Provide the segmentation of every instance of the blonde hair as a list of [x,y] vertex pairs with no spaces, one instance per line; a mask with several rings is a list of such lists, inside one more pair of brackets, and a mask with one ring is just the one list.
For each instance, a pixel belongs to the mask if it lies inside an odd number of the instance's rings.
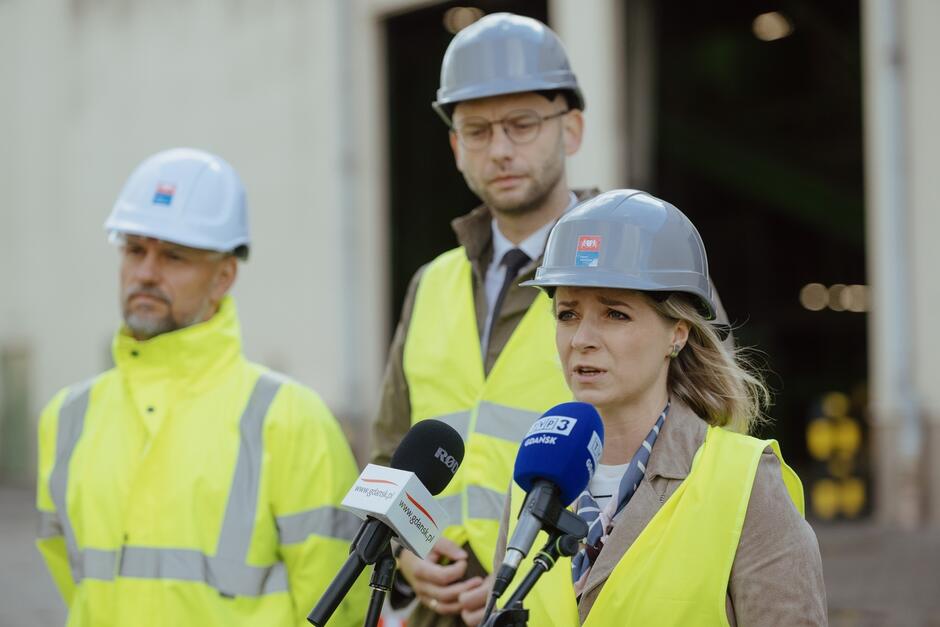
[[686,344],[670,362],[667,383],[671,397],[682,401],[709,424],[745,434],[768,421],[764,413],[771,403],[770,393],[759,370],[753,365],[747,349],[730,346],[723,343],[714,325],[709,322],[689,296],[682,293],[673,293],[662,302],[649,297],[650,304],[663,317],[672,321],[685,320],[689,326],[689,335]]

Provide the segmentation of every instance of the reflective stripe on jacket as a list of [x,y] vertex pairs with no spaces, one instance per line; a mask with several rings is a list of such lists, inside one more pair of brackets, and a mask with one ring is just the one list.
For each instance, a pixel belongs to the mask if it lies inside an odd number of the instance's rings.
[[[783,461],[777,441],[761,440],[715,427],[708,427],[705,441],[695,456],[689,475],[660,509],[626,552],[604,584],[584,624],[591,627],[608,625],[727,626],[726,601],[729,579],[745,518],[752,486],[762,453],[769,445],[780,460],[783,480],[791,499],[799,512],[803,514],[803,490],[799,478]],[[572,582],[570,558],[562,558],[539,581],[525,601],[525,607],[530,610],[529,624],[560,627],[579,624],[578,607]],[[513,486],[509,535],[514,530],[516,515],[526,496],[517,486]],[[533,562],[529,556],[520,568],[520,573],[528,572]],[[540,549],[548,538],[541,532],[534,546]],[[519,575],[512,588],[522,579]]]
[[[69,607],[69,625],[299,625],[346,558],[349,541],[359,524],[356,518],[336,507],[357,474],[355,464],[338,424],[315,392],[243,359],[239,326],[233,302],[227,298],[211,320],[140,343],[124,333],[117,334],[113,347],[116,367],[88,382],[61,391],[46,408],[40,421],[39,547]],[[361,584],[336,616],[337,624],[361,624],[368,589]]]
[[428,265],[420,281],[404,348],[404,372],[409,386],[412,424],[433,417],[454,426],[465,440],[466,449],[464,461],[454,478],[439,498],[448,514],[451,527],[444,534],[461,545],[468,540],[480,562],[489,566],[495,551],[499,522],[519,443],[535,419],[548,407],[571,399],[555,348],[552,303],[546,295],[539,294],[513,333],[487,377],[484,373],[471,279],[471,266],[462,247],[443,254]]

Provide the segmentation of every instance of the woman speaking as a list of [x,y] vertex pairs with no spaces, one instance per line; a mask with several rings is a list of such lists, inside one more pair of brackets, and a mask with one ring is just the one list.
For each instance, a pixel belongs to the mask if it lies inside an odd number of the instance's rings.
[[[589,533],[574,558],[562,560],[537,584],[525,601],[530,625],[743,625],[826,625],[827,619],[821,561],[815,535],[803,517],[803,489],[795,473],[784,463],[777,442],[746,435],[759,420],[770,399],[761,378],[724,344],[710,322],[716,315],[703,242],[689,219],[673,206],[641,191],[617,190],[600,195],[566,214],[552,230],[542,265],[529,285],[540,287],[554,299],[557,349],[566,380],[576,400],[595,405],[604,422],[605,440],[601,462],[590,483],[572,507],[589,523]],[[525,495],[515,487],[502,529],[503,546]]]

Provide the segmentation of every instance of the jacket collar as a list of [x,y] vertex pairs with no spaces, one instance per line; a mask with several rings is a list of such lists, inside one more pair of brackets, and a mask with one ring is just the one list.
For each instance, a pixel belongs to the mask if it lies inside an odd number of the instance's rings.
[[689,474],[693,458],[704,440],[707,429],[707,423],[696,415],[686,404],[679,400],[673,400],[661,432],[656,441],[647,467],[646,476],[649,480],[659,477],[670,479],[683,479]]
[[455,233],[459,244],[465,249],[468,259],[477,260],[481,258],[491,243],[491,226],[492,214],[490,208],[486,205],[480,205],[469,213],[452,220],[451,226]]
[[241,357],[240,326],[234,301],[229,295],[223,299],[217,312],[210,320],[160,335],[142,342],[133,338],[125,326],[115,335],[112,345],[112,354],[117,368],[123,375],[136,380],[149,380],[175,378],[198,379],[228,367]]

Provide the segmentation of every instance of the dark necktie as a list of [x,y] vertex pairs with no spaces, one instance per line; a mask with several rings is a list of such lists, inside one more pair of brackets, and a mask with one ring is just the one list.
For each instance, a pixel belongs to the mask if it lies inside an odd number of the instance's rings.
[[501,266],[506,268],[505,278],[494,306],[490,325],[491,333],[497,319],[506,295],[514,282],[520,270],[532,260],[522,249],[514,248],[505,253],[500,263]]

